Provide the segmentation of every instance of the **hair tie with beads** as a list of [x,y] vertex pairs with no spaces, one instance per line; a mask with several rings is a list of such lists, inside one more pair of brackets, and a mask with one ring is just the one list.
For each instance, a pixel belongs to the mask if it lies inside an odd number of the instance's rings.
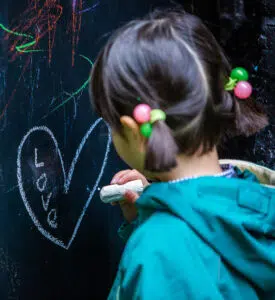
[[243,68],[239,67],[233,69],[230,76],[229,81],[226,83],[225,88],[226,91],[230,91],[234,90],[234,93],[237,98],[242,99],[246,99],[250,97],[253,89],[251,84],[247,81],[249,77],[248,72]]
[[133,112],[133,116],[136,121],[140,124],[140,132],[144,137],[149,138],[151,136],[153,128],[153,124],[157,121],[164,121],[166,120],[166,116],[165,112],[160,109],[151,109],[150,105],[144,104],[138,104],[135,108]]

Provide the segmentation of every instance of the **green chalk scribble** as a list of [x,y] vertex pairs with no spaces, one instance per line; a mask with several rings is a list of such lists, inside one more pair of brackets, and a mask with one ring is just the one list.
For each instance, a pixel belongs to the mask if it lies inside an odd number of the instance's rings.
[[[83,83],[81,87],[76,90],[76,91],[71,94],[71,96],[66,99],[61,103],[54,108],[50,113],[52,113],[54,112],[63,106],[77,95],[88,86],[89,82],[90,82],[91,76],[89,76],[89,78]],[[87,57],[83,55],[81,55],[79,56],[83,58],[90,63],[91,67],[93,67],[93,62]]]
[[23,37],[30,39],[32,41],[30,41],[19,46],[17,46],[15,47],[16,51],[20,52],[21,53],[27,53],[38,52],[42,52],[43,50],[32,49],[26,50],[29,48],[35,45],[37,42],[33,36],[28,34],[16,32],[11,30],[6,27],[1,23],[0,24],[0,28],[4,31],[8,33],[16,36]]

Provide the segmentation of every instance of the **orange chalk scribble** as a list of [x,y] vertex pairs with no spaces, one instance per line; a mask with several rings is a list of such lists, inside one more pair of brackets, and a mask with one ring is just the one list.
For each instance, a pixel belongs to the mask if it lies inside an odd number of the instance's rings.
[[82,14],[78,14],[80,13],[78,12],[83,10],[83,1],[81,0],[72,0],[72,20],[71,24],[72,38],[72,66],[74,66],[75,62],[76,48],[79,42],[79,36],[81,28],[82,20]]

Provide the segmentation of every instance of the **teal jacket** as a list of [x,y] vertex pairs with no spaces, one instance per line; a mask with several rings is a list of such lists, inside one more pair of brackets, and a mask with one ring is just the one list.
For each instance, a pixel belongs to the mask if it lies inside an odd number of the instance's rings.
[[[138,219],[138,224],[128,240],[112,290],[109,296],[109,300],[209,300],[220,300],[224,299],[241,300],[254,300],[258,299],[275,300],[275,190],[270,186],[260,185],[255,175],[248,171],[241,172],[238,168],[239,177],[230,179],[224,178],[206,177],[175,183],[156,183],[149,186],[137,201],[139,214]],[[273,179],[268,183],[273,185]]]

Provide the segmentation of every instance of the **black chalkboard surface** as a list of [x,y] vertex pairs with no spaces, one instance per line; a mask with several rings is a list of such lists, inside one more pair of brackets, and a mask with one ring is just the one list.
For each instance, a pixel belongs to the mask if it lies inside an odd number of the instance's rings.
[[122,246],[116,232],[121,219],[119,210],[111,210],[100,202],[98,195],[98,187],[108,183],[112,175],[123,166],[114,153],[109,132],[105,123],[95,115],[88,100],[87,84],[92,63],[102,43],[101,36],[118,25],[118,20],[112,17],[111,10],[118,10],[113,4],[88,1],[25,1],[1,1],[0,10],[1,65],[0,70],[0,175],[0,299],[103,299],[107,296]]
[[[98,196],[98,189],[109,182],[114,173],[125,167],[116,155],[112,147],[110,133],[106,124],[94,112],[88,100],[87,86],[89,81],[89,72],[99,50],[113,30],[130,19],[142,16],[154,7],[168,5],[171,1],[151,0],[9,0],[1,0],[0,5],[0,299],[40,300],[87,299],[106,299],[112,282],[123,246],[116,233],[122,218],[119,210],[101,203]],[[223,21],[222,17],[232,17],[230,25],[239,15],[235,8],[243,1],[207,1],[207,11],[205,6],[206,1],[179,1],[192,11],[196,12],[206,20],[217,36],[225,37],[220,28]],[[239,144],[227,156],[248,158],[273,167],[274,161],[273,119],[270,126],[259,138],[246,141],[240,148]],[[268,65],[269,51],[262,52],[260,48],[251,61],[258,73],[253,75],[260,83],[261,77],[265,84],[272,81],[274,70],[267,73],[255,63],[264,57]],[[232,57],[238,58],[235,42],[226,36],[224,46],[232,51]],[[265,141],[270,145],[268,151],[261,150],[260,158],[253,147],[259,143],[264,150]],[[261,12],[258,21],[265,12],[248,10],[241,6],[239,10],[250,15]],[[262,23],[252,23],[258,25],[258,35],[263,30]],[[270,93],[263,101],[271,106]],[[251,146],[249,154],[243,145]],[[261,96],[261,83],[256,87]],[[239,29],[231,28],[234,36]],[[269,30],[267,37],[273,40]]]

